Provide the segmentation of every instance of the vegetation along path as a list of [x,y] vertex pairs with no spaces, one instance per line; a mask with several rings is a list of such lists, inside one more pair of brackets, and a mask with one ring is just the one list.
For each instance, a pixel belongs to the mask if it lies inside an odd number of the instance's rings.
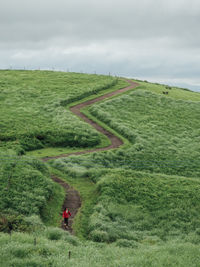
[[111,149],[117,148],[123,144],[123,141],[112,133],[102,127],[97,123],[90,119],[84,114],[80,110],[85,107],[105,99],[119,94],[130,90],[138,86],[139,86],[139,84],[130,80],[125,80],[130,83],[130,86],[111,92],[93,99],[71,107],[70,109],[74,114],[78,116],[86,122],[93,126],[96,130],[100,132],[109,138],[111,143],[109,146],[100,148],[96,148],[88,150],[66,154],[62,154],[54,157],[46,157],[41,160],[46,161],[53,159],[64,157],[67,157],[71,155],[78,155],[83,154],[100,151],[103,151]]
[[[99,151],[103,151],[111,149],[117,148],[123,144],[123,141],[112,133],[102,127],[97,123],[90,119],[84,114],[80,111],[83,108],[90,105],[110,97],[114,96],[132,89],[138,86],[139,84],[130,80],[125,80],[130,83],[130,86],[111,92],[96,98],[71,107],[70,109],[74,114],[78,116],[86,122],[93,126],[94,128],[109,138],[111,143],[109,146],[100,148],[96,148],[79,152],[76,152],[68,154],[62,154],[58,156],[52,157],[46,157],[41,160],[46,161],[62,157],[67,157],[71,155],[77,155],[94,152]],[[66,192],[66,195],[65,200],[63,204],[63,208],[68,207],[71,212],[72,216],[70,217],[69,224],[69,232],[73,234],[72,226],[73,220],[81,205],[81,201],[79,193],[68,184],[56,176],[52,175],[52,179],[56,182],[63,186]],[[63,225],[62,223],[62,228],[64,229]]]
[[[81,201],[79,193],[73,188],[68,184],[55,175],[51,175],[51,177],[54,181],[58,183],[64,188],[66,192],[66,196],[63,205],[63,210],[64,208],[64,207],[68,207],[71,213],[71,217],[69,219],[69,224],[68,231],[73,234],[73,231],[72,226],[73,220],[81,205]],[[62,221],[62,227],[65,231],[66,229]]]

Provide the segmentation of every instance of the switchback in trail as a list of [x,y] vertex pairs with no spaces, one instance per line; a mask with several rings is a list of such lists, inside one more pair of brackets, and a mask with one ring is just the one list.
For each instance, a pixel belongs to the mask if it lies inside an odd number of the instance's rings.
[[130,86],[108,93],[102,96],[100,96],[96,98],[71,107],[70,110],[76,115],[92,126],[98,131],[106,136],[107,136],[111,143],[109,146],[100,148],[96,148],[88,150],[66,154],[62,154],[54,157],[46,157],[41,160],[46,161],[53,159],[64,157],[69,157],[67,156],[74,155],[87,154],[92,152],[103,151],[112,149],[117,148],[123,144],[123,141],[112,133],[102,127],[97,123],[90,119],[84,114],[80,111],[83,108],[90,105],[100,101],[111,97],[130,90],[133,89],[139,85],[139,84],[130,80],[125,80],[130,83]]
[[[108,131],[102,127],[97,123],[90,119],[80,111],[83,108],[92,104],[119,94],[130,90],[138,86],[139,84],[130,80],[125,80],[130,83],[130,86],[108,93],[104,95],[91,100],[89,100],[80,104],[74,106],[70,108],[71,111],[86,122],[93,126],[96,130],[100,132],[109,138],[111,143],[109,146],[100,148],[96,148],[89,150],[85,150],[80,152],[76,152],[68,154],[62,154],[58,156],[52,157],[46,157],[41,160],[46,161],[53,159],[64,157],[67,157],[71,155],[77,155],[89,153],[93,152],[109,150],[112,149],[117,148],[123,144],[123,141],[112,133]],[[81,205],[81,201],[79,193],[69,185],[65,182],[59,178],[53,175],[52,174],[52,179],[56,182],[60,184],[64,188],[66,192],[66,196],[65,200],[63,204],[63,208],[65,207],[69,208],[70,211],[72,215],[69,220],[69,227],[68,231],[73,234],[72,226],[73,220]],[[62,223],[62,228],[65,229],[63,225]]]

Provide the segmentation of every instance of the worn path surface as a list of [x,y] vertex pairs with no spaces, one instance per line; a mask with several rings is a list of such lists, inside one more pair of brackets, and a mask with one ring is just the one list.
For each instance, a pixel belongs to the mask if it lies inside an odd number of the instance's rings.
[[90,119],[80,111],[83,108],[90,105],[100,101],[130,90],[138,86],[139,84],[130,80],[125,80],[130,83],[130,86],[111,92],[99,97],[74,106],[69,109],[76,115],[91,125],[98,131],[105,135],[110,139],[111,143],[109,146],[101,148],[96,148],[79,152],[76,152],[68,154],[63,154],[53,157],[46,157],[41,160],[46,161],[53,159],[64,157],[67,157],[71,155],[77,155],[89,153],[93,152],[109,150],[110,149],[117,148],[123,144],[123,141],[119,138],[99,125],[99,124]]
[[64,210],[64,207],[70,208],[69,209],[71,213],[71,217],[69,219],[69,225],[68,229],[65,229],[63,222],[62,222],[61,226],[64,230],[68,230],[70,233],[74,234],[72,227],[73,220],[78,210],[81,206],[81,201],[79,193],[68,184],[56,176],[54,175],[51,176],[51,177],[54,181],[58,183],[65,189],[66,193],[66,197],[63,204],[62,210]]
[[[62,154],[58,156],[52,157],[47,157],[42,159],[43,161],[47,161],[53,159],[64,157],[67,157],[71,155],[77,155],[89,153],[99,151],[103,151],[115,148],[117,148],[123,144],[122,140],[93,121],[83,114],[80,110],[85,107],[100,101],[130,90],[138,86],[139,84],[130,80],[125,80],[130,83],[130,86],[111,92],[99,97],[74,106],[69,109],[76,115],[83,119],[83,120],[91,125],[97,130],[108,137],[110,139],[111,143],[109,146],[101,148],[96,148],[89,150],[85,150],[81,152],[76,152],[68,154]],[[65,207],[69,208],[70,211],[72,215],[69,220],[69,226],[67,230],[71,233],[73,234],[72,226],[73,220],[73,219],[81,206],[81,201],[79,193],[69,185],[65,182],[56,176],[52,175],[52,179],[56,182],[63,186],[66,192],[66,196],[65,200],[63,204],[63,208]],[[63,222],[62,224],[62,228],[66,230],[63,225]]]

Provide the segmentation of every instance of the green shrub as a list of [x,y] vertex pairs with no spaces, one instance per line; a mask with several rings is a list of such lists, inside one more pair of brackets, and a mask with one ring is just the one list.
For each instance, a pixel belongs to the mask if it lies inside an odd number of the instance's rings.
[[95,241],[96,242],[107,242],[109,241],[109,237],[107,232],[100,230],[92,230],[94,231],[90,232],[90,236],[91,240]]
[[45,205],[52,194],[53,190],[53,183],[49,175],[48,167],[42,162],[38,160],[25,157],[20,157],[13,154],[8,155],[3,153],[1,156],[4,160],[0,166],[0,205],[2,213],[8,213],[12,214],[13,212],[27,216],[35,214],[36,215],[40,215],[43,206]]
[[31,215],[33,216],[26,217],[25,216],[24,221],[27,223],[30,230],[28,231],[34,231],[34,232],[38,231],[42,231],[46,228],[45,227],[39,216],[35,215]]
[[62,236],[62,238],[65,242],[66,241],[74,246],[78,246],[80,243],[79,239],[75,236],[66,231],[65,231]]
[[138,247],[138,243],[132,240],[132,241],[125,239],[118,239],[115,244],[116,244],[116,246],[122,247],[137,248]]
[[195,232],[197,235],[200,235],[200,228],[197,228]]
[[11,267],[52,267],[54,263],[53,264],[51,259],[49,260],[44,260],[44,258],[41,258],[43,259],[36,257],[38,258],[34,257],[36,258],[30,258],[20,259],[16,258],[10,261],[9,263]]
[[60,240],[62,238],[63,234],[63,230],[58,228],[50,227],[48,227],[46,231],[46,235],[49,240]]
[[153,244],[155,241],[155,236],[163,240],[174,237],[183,236],[196,230],[198,234],[198,229],[200,221],[199,208],[200,182],[196,179],[189,179],[181,177],[169,176],[162,175],[120,170],[112,170],[105,175],[98,183],[99,198],[97,200],[97,205],[93,208],[93,213],[90,217],[89,228],[91,240],[101,240],[94,233],[103,232],[106,236],[108,242],[114,242],[119,239],[134,240],[140,242],[148,242]]
[[0,232],[10,233],[13,231],[27,231],[31,229],[31,228],[27,222],[25,217],[23,215],[15,214],[10,215],[8,214],[4,214],[0,213]]
[[18,231],[22,232],[26,231],[27,232],[40,231],[44,229],[44,225],[39,217],[35,215],[29,216],[31,217],[26,217],[22,215],[12,212],[12,215],[8,214],[4,214],[0,213],[0,232],[10,233],[13,231]]
[[33,252],[32,245],[26,244],[27,245],[22,244],[24,245],[20,245],[16,244],[12,249],[11,253],[14,254],[12,255],[18,258],[25,258],[27,257]]
[[189,233],[185,238],[185,241],[188,242],[192,243],[193,244],[200,244],[200,235],[195,232],[193,232]]

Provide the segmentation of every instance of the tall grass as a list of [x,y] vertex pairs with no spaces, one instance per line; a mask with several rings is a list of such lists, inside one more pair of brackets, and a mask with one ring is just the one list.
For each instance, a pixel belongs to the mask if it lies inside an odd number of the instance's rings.
[[[52,181],[50,177],[49,171],[46,165],[42,162],[38,160],[25,157],[20,157],[14,154],[15,153],[9,155],[4,153],[0,153],[1,164],[0,165],[0,196],[1,230],[8,231],[9,221],[12,226],[12,229],[20,229],[20,219],[22,225],[25,217],[18,217],[21,216],[28,216],[37,215],[41,216],[45,207],[50,199],[54,196],[57,187]],[[61,192],[58,193],[62,196]],[[50,212],[49,214],[46,216],[50,216]],[[59,191],[61,190],[59,187]]]
[[[98,135],[89,128],[87,132],[80,124],[74,128],[78,120],[67,124],[63,105],[101,89],[104,78],[84,75],[43,72],[0,72],[0,88],[3,88],[2,101],[4,105],[1,111],[7,114],[1,123],[1,128],[0,205],[1,209],[0,222],[1,231],[9,232],[11,223],[15,231],[26,231],[30,233],[21,233],[13,232],[11,235],[0,233],[0,266],[145,266],[199,266],[200,244],[200,215],[199,148],[199,95],[173,88],[164,88],[171,91],[163,97],[163,86],[142,84],[145,90],[138,90],[125,96],[121,96],[94,106],[90,110],[93,114],[130,140],[129,146],[117,150],[56,160],[51,162],[52,166],[62,171],[61,177],[79,190],[82,198],[82,207],[75,221],[74,227],[81,239],[76,238],[65,231],[54,227],[46,227],[39,218],[40,215],[47,225],[58,225],[58,214],[54,216],[52,211],[59,212],[64,194],[50,179],[49,170],[45,164],[37,160],[18,156],[6,149],[14,146],[18,153],[23,153],[23,149],[28,150],[49,145],[68,145],[85,146],[98,142]],[[113,81],[108,78],[105,86],[111,85]],[[87,84],[94,85],[89,93]],[[82,89],[76,88],[77,84],[82,85]],[[15,131],[11,130],[15,122]],[[69,115],[68,122],[73,118]],[[66,98],[66,91],[70,95]],[[65,122],[66,128],[61,126]],[[54,202],[59,194],[58,201]],[[96,86],[99,81],[100,87]]]
[[[68,110],[64,107],[68,104],[111,87],[117,84],[117,79],[110,76],[67,73],[44,71],[0,71],[0,90],[1,94],[0,103],[0,126],[1,130],[0,135],[0,147],[5,146],[8,148],[15,148],[17,152],[22,154],[24,150],[27,151],[50,146],[63,146],[84,147],[97,145],[100,141],[100,137],[94,129],[81,121]],[[125,83],[119,80],[119,86]]]
[[143,244],[155,244],[160,245],[168,240],[180,239],[183,243],[189,241],[199,245],[199,208],[198,203],[200,170],[199,130],[199,119],[200,111],[198,101],[189,100],[194,94],[183,90],[184,98],[188,97],[188,101],[180,99],[181,94],[176,94],[172,97],[152,93],[152,88],[147,87],[145,91],[140,89],[122,96],[94,105],[89,109],[92,114],[130,140],[129,146],[116,150],[56,160],[50,164],[68,174],[77,169],[82,169],[82,176],[88,177],[98,184],[99,196],[89,221],[89,239],[98,242],[115,242],[118,246],[135,248]]
[[[172,98],[177,100],[196,101],[200,102],[200,95],[198,92],[194,92],[184,88],[180,88],[166,85],[156,83],[152,83],[143,81],[139,81],[137,82],[141,85],[140,86],[139,88],[143,90],[147,90],[149,91],[163,96],[164,95],[168,98]],[[168,94],[162,94],[165,93],[168,92]]]
[[118,166],[153,172],[159,172],[173,175],[194,176],[200,176],[199,162],[200,156],[199,144],[200,128],[199,120],[200,114],[200,107],[198,102],[176,100],[141,90],[136,91],[123,96],[94,105],[90,108],[90,112],[99,119],[103,121],[127,138],[133,144],[127,149],[122,149],[114,153],[109,157],[108,153],[98,157],[100,166],[107,159],[109,168]]
[[[198,231],[200,222],[199,209],[200,211],[199,200],[200,182],[195,179],[191,179],[175,176],[168,176],[120,170],[111,171],[98,182],[99,198],[93,214],[90,219],[89,227],[91,232],[89,237],[95,241],[113,242],[119,239],[125,239],[140,242],[151,242],[156,243],[160,240],[165,240],[172,236],[184,237],[191,233],[195,234],[195,231]],[[200,241],[198,238],[198,244]]]
[[[198,179],[178,176],[169,176],[161,174],[153,174],[121,169],[95,168],[88,168],[84,167],[85,171],[81,174],[82,178],[79,178],[79,170],[76,175],[75,170],[72,180],[76,181],[79,189],[79,179],[87,181],[88,177],[97,184],[96,200],[93,204],[93,212],[90,211],[90,218],[85,213],[81,219],[79,225],[82,225],[81,221],[87,220],[88,227],[83,229],[83,236],[97,242],[119,242],[120,245],[135,247],[144,242],[156,244],[171,238],[186,238],[189,234],[198,244],[200,241],[198,235],[200,219],[199,214],[200,207],[199,204],[199,197],[200,183]],[[58,164],[58,160],[51,163],[54,167],[61,170],[70,176],[71,171],[69,165],[65,165],[62,160],[62,165]],[[92,187],[96,188],[95,183]]]
[[[137,248],[127,247],[120,247],[116,244],[111,245],[101,244],[96,244],[92,242],[85,242],[77,241],[77,239],[68,235],[68,233],[53,229],[48,229],[45,231],[41,232],[40,236],[36,238],[36,243],[34,245],[35,235],[18,233],[14,233],[11,237],[6,234],[0,234],[0,266],[5,267],[18,266],[22,267],[29,266],[56,266],[60,267],[65,266],[81,266],[85,267],[92,266],[96,267],[109,266],[135,266],[139,267],[142,266],[146,267],[153,266],[159,267],[164,266],[178,266],[182,267],[193,266],[198,266],[200,259],[200,246],[190,242],[184,243],[180,240],[170,241],[159,245],[153,244],[149,245],[143,244]],[[71,252],[71,256],[69,260],[69,250]]]

